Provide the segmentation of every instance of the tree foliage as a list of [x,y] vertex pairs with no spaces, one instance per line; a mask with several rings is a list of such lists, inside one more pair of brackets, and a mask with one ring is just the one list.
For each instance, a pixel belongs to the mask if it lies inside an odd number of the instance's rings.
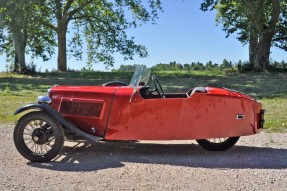
[[269,67],[269,63],[270,49],[272,45],[286,50],[287,31],[286,30],[287,25],[286,18],[286,1],[282,0],[205,0],[201,5],[201,9],[204,11],[217,9],[217,16],[216,21],[221,24],[228,37],[233,34],[236,34],[236,38],[243,44],[249,44],[249,61],[255,69],[261,71]]
[[[250,72],[254,69],[253,68],[249,63],[248,61],[244,61],[244,62],[240,60],[236,62],[229,61],[226,59],[222,59],[224,60],[220,63],[214,63],[211,61],[206,62],[208,63],[198,62],[200,61],[182,64],[175,61],[167,63],[159,63],[151,67],[152,71],[215,71],[234,72],[236,71],[244,73],[246,72]],[[287,64],[284,60],[280,62],[276,61],[271,61],[270,64],[267,69],[271,72],[286,73],[287,71]],[[120,65],[120,67],[116,70],[115,68],[113,71],[129,72],[133,72],[135,69],[135,65]]]
[[[80,59],[82,58],[82,52],[84,41],[86,42],[87,49],[88,65],[93,65],[91,64],[101,62],[108,66],[112,66],[114,62],[113,54],[117,52],[123,55],[125,59],[132,59],[133,55],[137,54],[142,57],[147,56],[147,49],[142,45],[135,44],[134,38],[129,38],[126,33],[127,29],[139,26],[140,24],[155,20],[158,14],[158,10],[161,10],[161,4],[160,0],[150,0],[146,2],[139,0],[82,0],[54,0],[52,1],[47,1],[40,7],[42,12],[43,12],[50,17],[41,23],[47,27],[55,31],[58,41],[58,70],[63,71],[67,71],[67,51],[73,56],[75,56]],[[67,35],[68,29],[74,33],[72,39],[68,43],[69,49],[67,49]],[[68,28],[70,24],[72,27]]]
[[[150,0],[146,1],[138,0],[53,0],[49,1],[43,0],[36,1],[32,0],[14,0],[8,1],[0,0],[0,53],[5,53],[11,61],[15,57],[15,69],[20,71],[26,67],[25,62],[25,55],[28,51],[33,56],[39,56],[46,60],[54,53],[53,47],[57,45],[58,49],[58,70],[63,71],[67,71],[67,53],[80,59],[82,58],[84,44],[87,49],[88,65],[91,67],[93,63],[102,62],[108,66],[112,66],[114,62],[113,54],[117,52],[123,55],[125,59],[132,59],[135,53],[142,57],[147,56],[147,49],[142,45],[136,44],[134,38],[129,38],[126,33],[127,29],[135,27],[150,21],[155,21],[161,8],[161,4],[160,0]],[[67,43],[67,33],[73,33],[72,37]]]
[[48,60],[54,51],[53,46],[55,45],[54,41],[51,37],[53,36],[51,30],[47,30],[37,19],[43,15],[40,11],[39,13],[39,8],[38,4],[45,0],[40,0],[36,2],[32,0],[13,0],[7,1],[1,0],[0,3],[0,54],[6,54],[7,59],[11,61],[14,59],[14,72],[26,72],[27,68],[25,56],[28,51],[32,57],[42,57],[44,61]]

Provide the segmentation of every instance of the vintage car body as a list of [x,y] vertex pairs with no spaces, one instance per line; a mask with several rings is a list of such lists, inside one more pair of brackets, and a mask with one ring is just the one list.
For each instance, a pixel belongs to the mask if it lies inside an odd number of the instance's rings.
[[[196,92],[189,96],[190,92],[186,94],[175,94],[165,99],[144,99],[137,90],[130,103],[130,98],[133,93],[133,88],[128,86],[113,87],[78,87],[58,86],[51,89],[50,96],[53,100],[51,106],[84,132],[97,136],[102,137],[107,140],[183,140],[198,139],[220,137],[227,137],[249,135],[258,133],[261,127],[260,116],[261,104],[255,101],[246,95],[234,92],[231,90],[207,87],[205,93],[201,92]],[[238,118],[238,115],[244,115],[244,119]],[[95,127],[95,132],[92,131]]]
[[[164,93],[155,76],[153,78],[155,89],[151,91],[146,85],[149,77],[143,78],[143,76],[149,76],[150,71],[143,66],[137,66],[137,70],[134,75],[130,85],[126,86],[121,82],[114,82],[108,83],[103,86],[55,86],[50,89],[48,97],[40,97],[38,104],[31,104],[20,108],[14,113],[17,114],[25,110],[38,108],[42,112],[48,115],[65,129],[65,136],[69,132],[92,141],[107,140],[123,140],[127,141],[134,140],[198,140],[200,145],[210,150],[225,150],[234,145],[240,136],[250,135],[258,133],[263,128],[264,118],[264,111],[261,104],[252,97],[236,91],[225,88],[203,87],[198,87],[191,89],[186,93]],[[23,116],[23,120],[20,119],[15,128],[14,135],[14,141],[17,149],[27,159],[40,162],[51,160],[57,153],[52,156],[48,155],[50,151],[40,153],[32,150],[22,138],[27,124],[33,123],[33,119]],[[48,134],[47,130],[39,132],[38,128],[43,129],[44,125],[30,129],[32,143],[38,145],[42,148],[48,141],[52,135]],[[207,140],[215,138],[225,138],[223,142],[215,143]],[[50,123],[39,117],[34,120],[42,120],[51,129],[57,131]],[[25,129],[20,131],[16,129]],[[227,143],[231,140],[232,143]]]

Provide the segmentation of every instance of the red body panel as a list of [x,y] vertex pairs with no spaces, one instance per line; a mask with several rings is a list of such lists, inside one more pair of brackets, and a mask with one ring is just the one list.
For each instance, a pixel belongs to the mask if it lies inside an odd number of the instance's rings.
[[[204,93],[196,93],[189,98],[150,99],[144,99],[138,94],[135,95],[131,103],[129,103],[129,96],[123,97],[119,100],[115,96],[115,104],[113,106],[106,136],[106,139],[135,140],[179,140],[202,139],[217,137],[227,137],[248,135],[258,133],[257,122],[255,111],[260,113],[261,105],[254,101],[244,98],[232,96]],[[244,119],[240,120],[236,119],[236,114],[245,114]]]
[[[208,87],[206,93],[196,92],[188,98],[169,98],[163,99],[159,98],[151,99],[143,99],[141,95],[137,92],[132,96],[134,89],[128,86],[116,87],[68,87],[58,86],[51,89],[50,97],[53,101],[52,107],[59,111],[74,124],[85,132],[92,134],[92,127],[95,127],[96,131],[93,135],[102,136],[107,140],[182,140],[201,139],[250,135],[259,132],[261,104],[247,96],[243,94],[226,89]],[[77,114],[81,107],[86,107],[99,117],[89,116],[89,112],[85,112],[78,116]],[[237,119],[237,115],[244,115],[244,119]],[[88,106],[85,103],[95,104],[95,107]],[[67,102],[61,106],[64,100],[68,101],[71,100],[71,103]],[[74,112],[64,111],[70,108]],[[84,102],[78,104],[73,102]],[[94,107],[96,110],[92,111]]]
[[[83,86],[79,87],[75,86],[57,86],[52,88],[50,92],[50,96],[52,99],[52,107],[57,110],[66,118],[74,124],[74,125],[87,133],[93,134],[99,136],[103,136],[106,128],[107,123],[109,116],[109,112],[114,94],[117,88],[116,87],[88,86]],[[74,107],[75,112],[72,114],[68,114],[61,112],[61,103],[65,100],[71,100],[72,103],[77,102],[81,102],[93,104],[94,103],[103,103],[99,116],[100,117],[91,117],[84,115],[80,115],[82,110],[88,110],[86,113],[93,112],[91,107]],[[93,127],[97,130],[94,134],[92,131]]]

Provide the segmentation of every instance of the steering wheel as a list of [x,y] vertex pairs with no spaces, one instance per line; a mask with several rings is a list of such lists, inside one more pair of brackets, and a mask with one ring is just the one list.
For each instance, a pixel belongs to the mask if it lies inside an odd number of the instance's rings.
[[[155,89],[151,91],[151,92],[155,91],[159,94],[161,98],[165,98],[164,92],[156,76],[155,75],[151,75],[153,76],[151,77],[154,84],[154,87]],[[160,92],[161,90],[161,94]]]

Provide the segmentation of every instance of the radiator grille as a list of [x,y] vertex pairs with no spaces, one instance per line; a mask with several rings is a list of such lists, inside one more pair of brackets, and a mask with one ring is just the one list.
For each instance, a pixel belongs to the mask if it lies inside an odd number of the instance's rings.
[[94,117],[100,118],[101,116],[102,111],[103,107],[103,103],[99,102],[91,101],[84,101],[66,100],[62,100],[60,108],[60,113],[67,115],[77,116]]

